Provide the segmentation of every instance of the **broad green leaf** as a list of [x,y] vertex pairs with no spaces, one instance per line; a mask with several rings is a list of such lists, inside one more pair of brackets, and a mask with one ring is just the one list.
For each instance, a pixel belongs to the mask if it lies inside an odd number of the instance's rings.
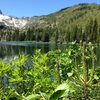
[[16,80],[14,79],[9,79],[8,81],[11,83],[16,82]]
[[51,95],[49,100],[57,100],[64,94],[65,90],[59,90],[55,92]]
[[14,79],[9,79],[9,81],[10,83],[22,81],[22,77],[18,77],[18,76]]
[[61,97],[62,97],[65,92],[65,90],[67,94],[69,90],[69,86],[65,83],[60,85],[59,85],[56,89],[54,93],[51,95],[50,100],[56,100]]
[[25,100],[33,100],[40,99],[41,96],[38,94],[33,94],[31,95],[30,95],[26,97],[25,96]]
[[64,83],[60,85],[56,88],[55,92],[56,91],[61,90],[67,90],[65,89],[69,90],[69,86],[65,83]]
[[49,100],[49,96],[45,93],[40,93],[43,99],[44,100]]

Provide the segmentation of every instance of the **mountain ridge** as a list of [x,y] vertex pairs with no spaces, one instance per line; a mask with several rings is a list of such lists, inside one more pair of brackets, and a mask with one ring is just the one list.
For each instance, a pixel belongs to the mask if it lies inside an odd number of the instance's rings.
[[[31,26],[34,27],[32,26],[36,27],[34,26],[36,25],[37,26],[40,27],[46,27],[50,26],[52,27],[59,26],[57,27],[61,26],[66,27],[64,26],[68,27],[69,26],[77,23],[78,25],[82,25],[82,27],[86,27],[85,26],[87,22],[87,20],[89,20],[91,18],[95,19],[96,17],[96,19],[100,20],[100,16],[99,12],[100,14],[100,4],[96,4],[94,3],[90,4],[86,3],[80,3],[82,4],[78,4],[70,7],[63,8],[60,10],[54,13],[52,13],[48,15],[41,17],[42,16],[38,17],[41,19],[37,22],[35,22],[35,24],[35,25],[34,25],[34,24],[33,20],[31,18],[30,21],[32,24],[27,23],[26,26],[29,25],[30,28]],[[41,21],[41,23],[38,22]],[[100,24],[100,22],[99,20],[99,24]]]
[[[29,27],[34,26],[38,26],[40,27],[44,25],[47,26],[49,25],[47,23],[53,24],[50,26],[53,26],[54,22],[52,21],[56,21],[57,23],[61,23],[61,21],[64,22],[62,21],[68,22],[70,20],[75,20],[79,19],[76,17],[80,17],[86,15],[87,12],[88,14],[88,11],[84,11],[86,8],[86,10],[90,9],[89,6],[91,6],[91,8],[93,11],[92,6],[100,8],[99,7],[100,5],[98,4],[81,3],[82,4],[79,4],[72,6],[60,9],[60,10],[50,14],[44,16],[40,16],[26,17],[18,18],[16,17],[3,15],[2,11],[0,9],[0,23],[4,23],[4,25],[9,26],[20,28],[25,27],[23,26]],[[66,15],[66,19],[64,18]],[[50,23],[51,18],[52,20]],[[76,13],[76,15],[73,14]],[[80,10],[79,12],[77,11]],[[89,14],[88,16],[90,17]],[[92,13],[91,14],[92,16]]]
[[4,24],[6,26],[16,27],[20,28],[25,26],[28,21],[28,19],[19,18],[11,16],[7,16],[2,13],[0,13],[0,23]]
[[[85,4],[80,4],[65,8],[62,9],[54,13],[48,14],[50,15],[40,16],[34,16],[30,18],[29,19],[25,25],[24,27],[18,28],[20,27],[12,28],[6,28],[6,31],[2,30],[1,31],[0,33],[1,37],[1,41],[40,41],[47,42],[64,43],[74,41],[75,41],[79,42],[80,40],[88,42],[90,41],[93,42],[100,42],[100,4],[89,4],[83,3]],[[5,37],[9,35],[9,37]],[[3,33],[3,37],[2,35]]]

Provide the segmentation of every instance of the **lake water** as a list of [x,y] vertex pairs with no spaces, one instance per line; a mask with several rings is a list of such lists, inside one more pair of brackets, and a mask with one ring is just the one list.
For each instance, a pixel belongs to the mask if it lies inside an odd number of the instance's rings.
[[[64,50],[68,47],[67,46],[66,44],[58,44],[50,43],[36,42],[0,42],[0,58],[5,60],[9,61],[13,58],[19,55],[26,54],[27,55],[31,55],[29,56],[33,55],[34,51],[37,49],[41,49],[41,52],[45,53],[51,50],[59,49]],[[97,57],[97,63],[96,64],[100,66],[100,45],[95,49],[95,53]]]
[[36,42],[0,42],[0,58],[7,60],[9,60],[19,55],[25,54],[28,55],[33,55],[34,51],[38,49],[41,49],[41,52],[44,53],[45,53],[51,50],[60,49],[65,50],[67,46],[66,44],[58,44],[50,43]]

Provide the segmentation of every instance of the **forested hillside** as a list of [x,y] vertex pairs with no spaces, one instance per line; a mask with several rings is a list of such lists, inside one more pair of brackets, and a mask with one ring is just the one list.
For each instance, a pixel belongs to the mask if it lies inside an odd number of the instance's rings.
[[20,29],[11,27],[6,28],[1,25],[0,28],[0,40],[3,41],[37,41],[50,42],[61,43],[65,43],[73,41],[77,40],[75,41],[79,42],[81,40],[88,42],[91,41],[91,42],[95,42],[99,43],[100,41],[100,5],[96,4],[87,4],[83,3],[85,4],[80,4],[72,6],[73,7],[69,7],[59,10],[59,11],[46,16],[39,16],[31,18],[31,19],[24,28]]

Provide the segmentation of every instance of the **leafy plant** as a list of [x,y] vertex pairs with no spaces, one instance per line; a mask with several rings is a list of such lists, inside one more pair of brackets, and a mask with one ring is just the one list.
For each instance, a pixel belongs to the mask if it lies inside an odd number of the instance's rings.
[[[18,56],[15,60],[14,58],[11,63],[3,62],[5,61],[0,60],[0,69],[1,67],[0,74],[0,99],[3,100],[8,100],[6,99],[13,100],[11,99],[18,100],[59,100],[57,99],[65,100],[69,99],[74,100],[80,100],[84,99],[87,100],[91,99],[91,100],[95,97],[99,100],[100,98],[99,93],[100,95],[100,89],[99,91],[100,83],[99,70],[100,66],[95,68],[95,56],[93,47],[91,43],[87,44],[84,42],[83,44],[81,41],[80,45],[75,42],[73,42],[69,44],[67,49],[66,50],[62,52],[61,50],[50,51],[44,54],[40,52],[42,51],[40,50],[36,50],[32,57],[32,66],[28,66],[27,61],[27,57],[26,55],[22,55]],[[6,83],[4,83],[5,81],[5,76],[6,78]]]

